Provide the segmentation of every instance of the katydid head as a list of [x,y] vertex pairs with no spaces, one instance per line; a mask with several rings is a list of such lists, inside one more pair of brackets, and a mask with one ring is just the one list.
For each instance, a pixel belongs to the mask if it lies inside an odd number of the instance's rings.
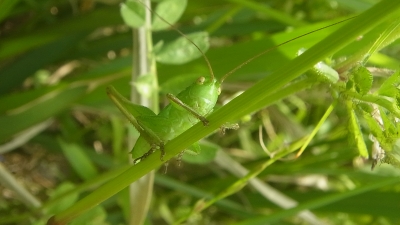
[[221,92],[220,83],[216,79],[205,77],[199,77],[193,84],[189,86],[183,91],[179,93],[177,97],[183,102],[188,105],[201,115],[206,115],[210,113],[213,109],[218,99],[218,97]]
[[202,76],[203,77],[199,77],[196,81],[196,83],[200,88],[201,86],[205,89],[209,89],[209,93],[211,93],[214,95],[219,95],[221,92],[221,83],[219,82],[212,76],[208,79]]

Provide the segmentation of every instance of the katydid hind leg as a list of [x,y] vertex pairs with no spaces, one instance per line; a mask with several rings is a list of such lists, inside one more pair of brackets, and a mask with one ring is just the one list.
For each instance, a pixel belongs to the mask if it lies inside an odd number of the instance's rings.
[[107,93],[110,98],[122,113],[127,118],[140,134],[141,137],[150,145],[150,149],[148,151],[138,158],[134,157],[136,162],[141,160],[147,157],[151,154],[158,149],[161,151],[161,159],[163,160],[165,154],[164,149],[164,142],[162,138],[158,135],[154,126],[147,126],[150,124],[145,121],[152,121],[149,118],[157,117],[155,113],[149,109],[143,106],[132,103],[124,97],[113,87],[109,86],[107,89]]
[[164,161],[164,157],[165,153],[164,148],[164,142],[156,143],[150,143],[141,136],[140,136],[130,153],[131,153],[133,160],[133,164],[136,164],[140,162],[155,152],[155,151],[160,150],[161,154],[160,157],[161,161]]
[[147,115],[156,115],[152,110],[144,106],[136,104],[133,103],[119,93],[114,87],[110,85],[110,86],[107,87],[107,93],[109,97],[125,116],[127,117],[127,114],[132,116],[135,117]]
[[158,149],[159,149],[161,153],[160,160],[163,161],[164,161],[165,152],[164,149],[164,143],[161,143],[157,145],[151,145],[150,149],[145,153],[141,156],[133,159],[133,164],[135,165],[143,160],[152,154]]

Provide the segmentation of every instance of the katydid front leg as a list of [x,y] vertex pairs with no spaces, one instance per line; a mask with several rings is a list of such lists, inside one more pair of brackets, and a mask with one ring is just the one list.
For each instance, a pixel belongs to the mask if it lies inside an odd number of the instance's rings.
[[169,94],[168,92],[167,97],[171,102],[171,103],[175,103],[174,106],[176,107],[180,107],[183,109],[181,110],[186,110],[194,116],[203,123],[204,126],[208,126],[209,122],[205,117],[196,112],[196,110],[192,108],[188,105],[184,103],[177,97],[170,93]]

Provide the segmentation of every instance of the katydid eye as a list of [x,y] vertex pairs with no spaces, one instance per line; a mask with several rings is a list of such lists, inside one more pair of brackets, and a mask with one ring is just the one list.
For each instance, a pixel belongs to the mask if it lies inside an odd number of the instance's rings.
[[200,85],[204,84],[205,80],[205,77],[199,77],[196,82],[196,83]]

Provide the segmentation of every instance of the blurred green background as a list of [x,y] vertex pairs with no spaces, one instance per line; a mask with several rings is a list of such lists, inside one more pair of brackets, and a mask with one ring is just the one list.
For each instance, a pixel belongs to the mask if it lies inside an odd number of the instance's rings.
[[[120,16],[120,0],[0,0],[0,182],[0,224],[44,224],[51,215],[59,213],[128,167],[127,134],[133,129],[108,98],[105,91],[106,85],[112,84],[127,97],[130,92],[130,79],[132,67],[132,29],[125,24]],[[400,173],[395,166],[380,163],[371,171],[371,161],[361,157],[348,132],[349,115],[341,101],[300,158],[290,155],[268,167],[258,177],[262,183],[262,188],[251,185],[215,204],[201,213],[192,215],[186,224],[268,224],[305,224],[358,224],[400,224],[400,182],[394,180]],[[217,77],[221,77],[247,59],[264,50],[295,37],[362,12],[376,4],[374,0],[313,0],[275,0],[261,1],[227,0],[223,1],[203,0],[190,2],[176,26],[183,32],[208,31],[210,35],[210,50],[206,53]],[[330,85],[321,83],[241,119],[239,131],[230,131],[222,138],[217,132],[202,142],[204,153],[209,147],[212,160],[217,149],[222,148],[235,162],[251,170],[269,158],[259,140],[259,126],[263,131],[263,141],[269,151],[274,152],[311,133],[332,101]],[[190,212],[198,200],[224,189],[239,178],[219,161],[204,160],[200,157],[197,161],[171,161],[166,175],[162,167],[156,176],[154,193],[146,224],[170,224]],[[220,100],[220,105],[293,59],[300,48],[309,48],[342,25],[336,25],[284,45],[249,63],[226,80]],[[183,65],[157,64],[162,108],[167,102],[164,97],[167,92],[177,93],[201,75],[207,76],[208,70],[202,58]],[[127,224],[129,203],[126,189],[80,217],[76,224]],[[398,69],[400,42],[396,41],[369,59],[368,66],[392,70]],[[299,216],[298,211],[285,213],[271,198],[266,185],[270,185],[281,194],[292,198],[304,209],[311,209],[311,219]],[[175,31],[168,29],[153,33],[154,44],[160,41],[168,42],[180,36]],[[343,60],[348,53],[344,51],[331,58],[332,62]],[[374,86],[379,86],[388,75],[374,79]],[[368,149],[373,145],[368,139],[368,130],[363,130]],[[362,48],[354,44],[353,49]]]

